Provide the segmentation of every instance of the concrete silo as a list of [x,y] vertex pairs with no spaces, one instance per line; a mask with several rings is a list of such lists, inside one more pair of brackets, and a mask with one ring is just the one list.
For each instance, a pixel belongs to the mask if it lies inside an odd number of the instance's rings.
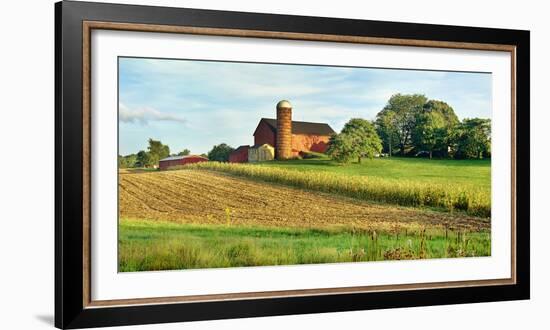
[[276,107],[277,115],[277,126],[276,149],[275,153],[278,160],[290,159],[292,156],[292,106],[287,100],[283,100],[278,102]]

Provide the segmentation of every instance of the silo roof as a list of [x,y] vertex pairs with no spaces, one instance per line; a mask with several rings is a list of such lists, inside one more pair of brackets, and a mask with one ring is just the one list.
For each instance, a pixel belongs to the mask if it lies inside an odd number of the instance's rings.
[[289,101],[285,100],[282,100],[277,103],[276,108],[292,108],[292,106]]

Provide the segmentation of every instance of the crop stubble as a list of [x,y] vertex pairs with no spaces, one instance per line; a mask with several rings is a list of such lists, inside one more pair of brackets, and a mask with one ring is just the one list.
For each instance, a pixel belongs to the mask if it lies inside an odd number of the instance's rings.
[[490,220],[466,215],[462,213],[450,213],[373,203],[324,193],[307,191],[300,189],[269,183],[263,183],[216,172],[200,170],[182,170],[165,172],[119,173],[119,210],[121,218],[130,218],[156,220],[166,220],[184,223],[246,225],[317,228],[324,227],[350,226],[368,229],[384,229],[430,227],[477,231],[482,230],[490,230]]

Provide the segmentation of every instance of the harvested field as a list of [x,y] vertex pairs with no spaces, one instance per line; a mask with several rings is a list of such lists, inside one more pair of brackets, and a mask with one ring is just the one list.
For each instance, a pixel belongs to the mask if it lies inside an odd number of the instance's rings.
[[[391,175],[383,176],[360,175],[353,172],[341,172],[348,167],[334,164],[330,165],[314,160],[290,160],[286,161],[252,163],[248,164],[234,163],[206,162],[184,166],[178,169],[200,169],[226,173],[254,180],[285,185],[317,192],[324,192],[371,202],[376,202],[409,207],[429,207],[448,212],[463,211],[473,216],[489,218],[491,212],[490,189],[481,182],[473,182],[466,184],[458,179],[455,183],[451,174],[460,170],[449,168],[445,169],[446,176],[438,177],[429,181],[423,180],[421,175],[414,178],[391,178]],[[437,172],[437,165],[427,161],[423,162],[428,171]],[[412,173],[419,172],[418,167],[414,167],[410,164],[402,167],[408,167]],[[470,175],[466,172],[475,172],[468,164],[465,171],[459,171],[466,175]],[[308,166],[318,168],[318,170],[307,170]],[[486,171],[483,179],[491,179]],[[399,163],[392,160],[389,164]],[[288,165],[284,168],[283,163]]]
[[372,203],[355,199],[268,183],[264,183],[222,173],[203,170],[182,170],[165,172],[119,173],[119,196],[120,218],[163,220],[185,223],[204,224],[220,224],[310,228],[348,226],[359,228],[389,230],[425,227],[434,228],[442,228],[447,227],[452,230],[483,231],[490,231],[490,220],[466,215],[462,213],[450,213]]

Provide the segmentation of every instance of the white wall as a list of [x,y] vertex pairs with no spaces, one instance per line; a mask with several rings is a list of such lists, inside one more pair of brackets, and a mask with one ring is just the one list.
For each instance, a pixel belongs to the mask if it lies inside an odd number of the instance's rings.
[[[528,301],[416,308],[233,320],[145,326],[140,328],[155,329],[255,329],[306,328],[329,329],[333,328],[434,329],[475,329],[479,328],[516,329],[520,327],[532,329],[548,327],[547,311],[550,304],[550,266],[548,261],[550,224],[545,206],[549,175],[546,169],[549,158],[545,141],[550,112],[545,97],[550,86],[546,78],[550,76],[548,36],[550,29],[544,1],[470,0],[452,1],[375,1],[369,4],[365,1],[300,2],[295,0],[282,0],[266,2],[237,0],[225,1],[204,0],[198,1],[139,0],[117,2],[153,4],[201,8],[384,20],[525,29],[532,30],[531,62],[532,66],[532,178],[532,300]],[[48,0],[2,2],[0,12],[0,83],[0,238],[0,329],[30,329],[51,328],[53,324],[53,211],[54,134],[53,99],[53,58],[53,1]]]

